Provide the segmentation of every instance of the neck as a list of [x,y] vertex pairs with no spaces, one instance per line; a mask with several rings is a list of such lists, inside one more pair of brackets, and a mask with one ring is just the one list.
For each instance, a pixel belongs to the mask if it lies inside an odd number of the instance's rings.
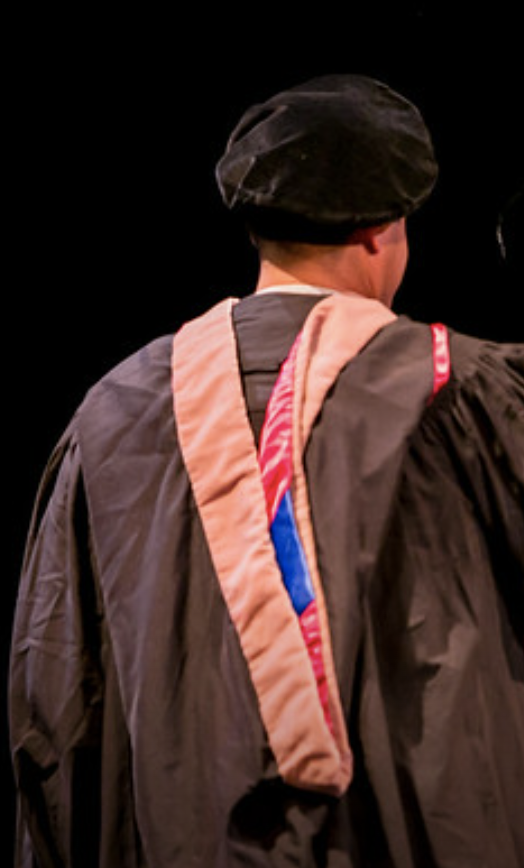
[[365,274],[356,261],[349,263],[346,257],[341,256],[340,248],[333,252],[327,249],[322,249],[319,253],[318,248],[311,257],[303,256],[296,260],[285,262],[277,262],[273,260],[262,258],[260,265],[256,291],[260,291],[269,287],[277,285],[290,286],[304,284],[338,292],[344,294],[352,294],[371,295],[370,288],[367,283]]
[[338,245],[320,245],[264,241],[259,245],[260,267],[257,291],[275,285],[307,284],[346,294],[354,293],[380,301],[388,307],[392,306],[394,296],[403,276],[407,262],[408,250],[404,217],[402,219],[383,226],[362,228],[353,233],[346,243]]

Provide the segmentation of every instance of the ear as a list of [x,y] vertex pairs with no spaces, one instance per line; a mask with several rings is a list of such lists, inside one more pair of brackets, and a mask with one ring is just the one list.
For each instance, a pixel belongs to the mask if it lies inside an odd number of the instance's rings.
[[374,255],[378,253],[380,249],[380,245],[377,236],[385,230],[389,224],[381,224],[381,225],[365,227],[356,230],[352,234],[351,239],[351,243],[358,244],[362,244],[371,255]]

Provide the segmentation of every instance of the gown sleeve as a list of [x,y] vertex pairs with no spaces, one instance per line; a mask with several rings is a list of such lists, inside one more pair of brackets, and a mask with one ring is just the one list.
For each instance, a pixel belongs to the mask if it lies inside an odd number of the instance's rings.
[[445,428],[445,436],[450,438],[457,465],[462,462],[465,486],[481,527],[496,575],[499,590],[504,600],[517,637],[524,648],[524,346],[487,343],[477,361],[466,370],[463,384],[451,400],[449,419]]
[[380,563],[367,594],[366,689],[360,723],[370,777],[383,812],[390,841],[397,842],[404,826],[406,839],[419,855],[420,864],[520,866],[524,845],[524,552],[524,359],[522,347],[472,344],[460,338],[451,342],[454,376],[426,410],[408,445]]
[[9,693],[11,748],[18,799],[15,868],[97,864],[95,849],[98,844],[97,813],[93,808],[95,793],[99,790],[103,652],[101,608],[92,553],[74,420],[57,446],[42,477],[28,535],[13,626]]

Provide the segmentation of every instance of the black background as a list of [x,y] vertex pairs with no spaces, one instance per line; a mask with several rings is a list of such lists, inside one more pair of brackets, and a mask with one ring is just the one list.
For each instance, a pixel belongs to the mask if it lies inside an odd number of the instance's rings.
[[[524,76],[517,13],[500,2],[481,8],[441,3],[369,4],[365,9],[351,3],[284,4],[245,4],[225,9],[176,6],[163,14],[142,6],[107,12],[20,13],[3,31],[7,49],[3,137],[8,155],[3,161],[5,188],[3,367],[7,486],[4,495],[7,558],[3,590],[2,673],[6,673],[12,615],[25,535],[39,475],[52,447],[87,388],[112,365],[150,339],[173,330],[224,295],[241,295],[252,290],[256,276],[254,255],[241,229],[222,207],[214,181],[214,167],[232,127],[247,105],[306,78],[327,73],[358,72],[381,78],[419,104],[433,135],[441,173],[433,197],[408,223],[412,257],[395,309],[425,321],[443,320],[454,328],[494,340],[524,341],[520,274],[503,264],[495,235],[499,213],[524,180],[523,95]],[[5,865],[10,864],[13,799],[5,713],[2,717],[2,779],[5,784]]]

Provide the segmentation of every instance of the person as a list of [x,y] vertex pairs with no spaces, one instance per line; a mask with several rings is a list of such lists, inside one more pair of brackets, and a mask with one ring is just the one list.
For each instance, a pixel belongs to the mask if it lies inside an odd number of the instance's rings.
[[431,135],[416,105],[385,83],[364,75],[337,73],[302,82],[247,109],[232,132],[215,171],[224,205],[243,222],[260,259],[257,285],[240,298],[227,296],[170,335],[160,336],[120,363],[89,390],[49,459],[37,497],[26,548],[13,628],[10,674],[11,747],[19,807],[16,867],[231,868],[238,866],[314,868],[523,868],[524,851],[524,353],[521,345],[480,340],[438,323],[422,323],[392,309],[408,263],[407,220],[429,197],[439,176]]

